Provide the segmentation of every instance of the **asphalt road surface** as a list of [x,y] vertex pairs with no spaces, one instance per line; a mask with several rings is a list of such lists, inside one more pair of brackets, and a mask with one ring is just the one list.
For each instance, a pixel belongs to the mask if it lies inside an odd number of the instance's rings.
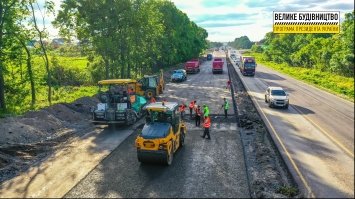
[[[194,121],[187,116],[184,117],[188,125],[188,129],[184,147],[178,150],[171,166],[167,166],[152,164],[142,164],[138,162],[134,141],[137,135],[138,130],[130,136],[72,189],[64,197],[171,197],[209,197],[218,198],[222,197],[245,198],[250,196],[245,165],[243,157],[243,150],[234,117],[223,119],[221,106],[225,96],[233,107],[229,90],[225,89],[228,78],[226,63],[223,74],[212,75],[211,60],[203,63],[200,73],[189,75],[187,82],[177,83],[168,83],[162,97],[170,101],[184,102],[188,104],[191,100],[196,100],[199,105],[208,104],[212,115],[211,140],[201,138],[203,128],[194,126]],[[231,108],[229,114],[233,114]]]
[[[296,180],[305,188],[308,196],[340,198],[347,197],[354,197],[354,103],[346,101],[338,97],[279,73],[258,64],[255,77],[245,77],[240,74],[238,67],[234,64],[249,93],[255,101],[258,108],[266,119],[266,123],[269,127],[280,148],[284,148],[281,151],[288,161],[286,161],[292,172],[297,176]],[[267,86],[280,86],[286,89],[290,94],[290,106],[288,110],[271,108],[264,101],[264,94]]]

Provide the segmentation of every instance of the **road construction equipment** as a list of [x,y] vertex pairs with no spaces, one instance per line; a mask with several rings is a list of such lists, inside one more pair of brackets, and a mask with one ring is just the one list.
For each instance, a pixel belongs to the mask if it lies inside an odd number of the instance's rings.
[[94,123],[104,123],[108,124],[113,123],[124,124],[129,125],[135,123],[144,113],[142,109],[147,102],[147,100],[142,96],[136,94],[134,89],[137,83],[136,80],[128,79],[112,79],[110,80],[103,80],[98,82],[99,86],[99,97],[100,103],[97,104],[97,106],[92,108],[92,118]]
[[162,93],[165,88],[165,83],[163,75],[163,70],[160,70],[160,74],[158,75],[146,75],[141,79],[137,81],[138,83],[135,88],[137,94],[144,96],[149,99],[152,97],[156,97],[158,95]]
[[171,165],[173,158],[174,154],[178,149],[180,147],[184,145],[185,136],[187,131],[185,123],[181,120],[180,115],[178,109],[178,103],[174,102],[157,102],[146,105],[145,110],[147,111],[146,122],[142,130],[135,140],[135,145],[137,149],[137,156],[139,162],[156,162],[163,163],[167,165]]

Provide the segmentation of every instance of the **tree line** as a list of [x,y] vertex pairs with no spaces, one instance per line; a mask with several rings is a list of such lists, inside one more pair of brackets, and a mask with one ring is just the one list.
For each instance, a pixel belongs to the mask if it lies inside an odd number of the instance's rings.
[[238,38],[237,39],[236,37],[234,41],[228,43],[229,46],[231,46],[236,49],[250,49],[254,43],[250,41],[250,39],[246,36],[242,36]]
[[[88,59],[89,63],[87,69],[91,75],[91,84],[99,80],[111,78],[135,78],[156,72],[163,68],[179,63],[198,56],[207,46],[207,31],[199,27],[188,18],[186,14],[176,8],[172,2],[165,0],[64,0],[61,4],[61,8],[52,25],[58,28],[62,37],[69,41],[75,38],[80,40],[80,50]],[[50,57],[51,50],[45,44],[44,40],[49,37],[46,29],[41,29],[48,14],[54,14],[54,2],[46,0],[44,5],[40,4],[35,0],[0,0],[0,112],[6,110],[6,100],[12,100],[12,96],[17,95],[23,97],[31,95],[31,106],[35,106],[38,87],[47,86],[47,100],[51,105],[53,88],[64,85],[65,78],[58,74],[67,72],[57,64],[60,57]],[[39,40],[39,46],[32,48],[28,47],[28,42],[34,39]],[[43,64],[34,66],[34,57],[40,57]],[[76,77],[76,71],[67,71],[72,77]],[[35,12],[41,12],[41,18],[36,17]]]
[[176,8],[173,2],[162,0],[65,0],[62,4],[54,25],[59,28],[62,35],[69,39],[75,37],[92,45],[94,52],[102,58],[97,63],[92,65],[92,71],[101,71],[94,74],[96,79],[111,78],[128,78],[141,76],[144,74],[155,72],[164,67],[185,61],[190,58],[197,57],[207,47],[206,38],[208,37],[206,30],[197,26],[194,22],[190,21],[186,14]]
[[348,77],[354,77],[354,10],[353,12],[345,14],[345,19],[341,24],[341,30],[339,34],[275,34],[271,32],[267,33],[264,38],[260,43],[263,47],[259,45],[254,45],[251,49],[255,52],[261,52],[265,61],[272,61],[276,63],[285,63],[291,66],[299,66],[307,68],[312,68],[330,72]]

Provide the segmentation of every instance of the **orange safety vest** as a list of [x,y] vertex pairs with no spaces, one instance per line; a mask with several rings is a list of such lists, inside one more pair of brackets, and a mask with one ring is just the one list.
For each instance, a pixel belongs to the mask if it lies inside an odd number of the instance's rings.
[[151,103],[155,103],[156,101],[154,97],[151,97],[150,101]]
[[211,124],[211,121],[209,117],[207,117],[204,121],[204,128],[210,128]]
[[194,106],[194,102],[192,102],[194,101],[190,102],[189,107],[190,108],[192,109]]
[[128,94],[134,94],[134,91],[131,87],[128,91]]
[[179,112],[184,112],[185,110],[185,106],[184,105],[180,105],[179,108]]

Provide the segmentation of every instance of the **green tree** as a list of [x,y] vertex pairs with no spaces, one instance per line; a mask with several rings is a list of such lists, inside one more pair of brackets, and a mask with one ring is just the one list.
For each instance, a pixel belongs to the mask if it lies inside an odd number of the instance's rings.
[[[158,0],[124,0],[118,1],[110,0],[106,1],[102,0],[65,0],[62,4],[54,25],[60,28],[60,33],[65,35],[67,38],[75,36],[82,40],[89,41],[96,53],[100,55],[105,66],[105,70],[106,78],[129,78],[133,75],[135,77],[152,72],[156,72],[170,64],[174,64],[198,56],[206,46],[206,42],[207,32],[189,20],[186,15],[176,8],[174,4],[168,1]],[[68,29],[74,29],[74,32]],[[103,70],[94,70],[98,72]],[[101,75],[92,75],[98,77]],[[95,65],[96,69],[100,68]]]
[[254,42],[251,42],[247,36],[241,36],[243,37],[235,38],[235,40],[231,43],[230,44],[231,46],[237,49],[250,49],[252,47],[253,43]]
[[265,46],[266,44],[266,49],[263,53],[265,59],[269,61],[273,61],[277,63],[286,63],[292,66],[298,66],[310,68],[315,68],[324,71],[328,71],[346,76],[354,77],[354,11],[351,13],[347,13],[344,20],[341,25],[341,30],[340,34],[279,34],[267,33],[262,41]]

